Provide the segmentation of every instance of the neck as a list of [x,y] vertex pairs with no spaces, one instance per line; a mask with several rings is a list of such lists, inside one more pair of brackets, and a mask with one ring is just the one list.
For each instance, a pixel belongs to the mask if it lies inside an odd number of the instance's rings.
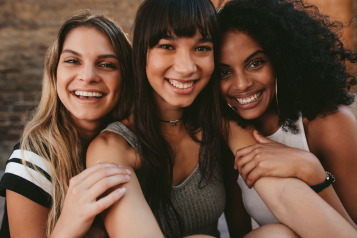
[[[180,132],[183,128],[185,131],[183,120],[180,120],[183,116],[183,114],[184,108],[180,107],[173,106],[169,104],[161,98],[153,97],[155,98],[156,106],[157,110],[158,120],[160,120],[160,127],[162,132],[165,133],[172,134],[176,134]],[[172,123],[166,121],[177,121],[175,120],[179,120],[179,121],[175,123],[175,125]]]
[[79,130],[80,136],[85,143],[90,143],[98,134],[99,133],[104,121],[104,118],[103,118],[96,120],[90,121],[92,120],[83,120],[76,118],[75,119],[72,115],[72,119],[74,123],[78,129]]
[[273,134],[278,130],[280,126],[278,124],[279,116],[278,109],[276,103],[272,102],[267,110],[260,116],[252,121],[255,127],[265,136],[269,136]]

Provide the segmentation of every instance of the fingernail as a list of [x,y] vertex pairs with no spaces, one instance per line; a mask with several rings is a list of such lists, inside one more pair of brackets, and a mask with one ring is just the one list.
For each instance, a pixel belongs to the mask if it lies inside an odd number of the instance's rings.
[[127,169],[126,168],[126,171],[130,176],[131,172],[131,171]]
[[102,163],[102,161],[100,160],[98,160],[97,163]]
[[130,180],[130,176],[129,175],[125,175],[125,178],[128,180]]
[[121,188],[117,190],[120,195],[124,193],[126,190],[125,188]]
[[117,165],[119,167],[123,167],[121,165]]

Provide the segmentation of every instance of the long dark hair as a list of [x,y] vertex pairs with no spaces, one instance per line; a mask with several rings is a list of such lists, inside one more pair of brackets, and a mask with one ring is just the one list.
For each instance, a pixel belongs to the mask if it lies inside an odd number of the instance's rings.
[[353,94],[348,94],[348,90],[357,83],[355,76],[351,75],[346,68],[346,62],[357,63],[357,56],[344,46],[340,39],[343,26],[341,22],[333,21],[326,15],[321,14],[316,6],[306,4],[301,0],[240,0],[228,2],[219,13],[222,32],[239,31],[246,33],[260,44],[272,62],[278,80],[279,124],[293,132],[297,132],[295,123],[301,114],[309,120],[313,120],[319,115],[325,115],[335,112],[340,104],[349,105],[355,100]]
[[[173,170],[175,159],[175,155],[172,149],[160,132],[160,125],[157,111],[152,94],[152,88],[148,81],[146,73],[146,62],[148,50],[156,45],[162,37],[173,34],[179,37],[193,37],[198,30],[203,37],[209,37],[213,39],[214,50],[218,48],[219,30],[215,8],[209,0],[147,0],[142,3],[137,13],[134,26],[133,55],[135,86],[137,92],[134,104],[134,116],[135,130],[142,143],[141,148],[141,156],[148,171],[147,177],[151,181],[142,187],[144,195],[162,229],[166,223],[170,233],[172,233],[175,226],[179,225],[182,231],[183,227],[181,219],[173,205],[171,199],[173,179]],[[219,86],[215,70],[210,81],[190,106],[184,109],[183,120],[187,131],[195,141],[201,143],[199,168],[202,174],[202,180],[210,181],[213,176],[213,170],[219,156],[219,139],[221,124],[221,116],[218,102],[219,98],[218,88]],[[202,133],[202,141],[198,140],[194,135],[200,129]],[[164,217],[164,221],[159,219],[159,215]],[[215,51],[215,62],[218,57]],[[203,153],[202,147],[205,146],[205,153]],[[167,234],[170,238],[173,234]]]

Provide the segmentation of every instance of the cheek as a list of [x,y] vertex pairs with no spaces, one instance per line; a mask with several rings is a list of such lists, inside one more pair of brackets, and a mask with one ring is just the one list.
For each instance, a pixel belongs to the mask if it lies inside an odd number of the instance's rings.
[[[61,69],[60,71],[58,67],[57,73],[56,80],[57,93],[62,102],[62,100],[64,100],[67,89],[67,81],[65,75],[64,76]],[[59,73],[60,72],[62,73]]]
[[223,98],[227,101],[228,99],[228,93],[230,85],[230,81],[228,80],[221,80],[220,83],[220,93]]
[[110,101],[112,101],[111,105],[112,104],[116,105],[119,100],[120,96],[122,92],[123,82],[121,74],[120,74],[113,76],[109,81],[109,83],[107,83],[107,87],[113,92],[113,99]]
[[211,77],[212,73],[213,75],[215,64],[214,66],[214,61],[213,54],[211,57],[207,57],[207,59],[201,63],[202,67],[201,66],[204,75],[206,75],[210,77]]

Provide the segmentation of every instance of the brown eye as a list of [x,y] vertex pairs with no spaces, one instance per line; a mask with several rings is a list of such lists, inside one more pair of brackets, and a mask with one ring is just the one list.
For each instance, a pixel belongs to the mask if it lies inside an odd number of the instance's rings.
[[209,51],[212,49],[210,47],[204,46],[199,46],[201,47],[197,47],[196,50],[197,51]]
[[260,61],[256,61],[252,63],[253,68],[254,67],[257,67],[262,64],[261,63]]
[[172,50],[175,48],[171,45],[165,44],[161,45],[159,45],[159,49],[160,48],[167,50]]
[[221,79],[225,79],[229,77],[231,73],[230,71],[226,69],[222,69],[221,71],[220,69],[220,77]]
[[265,61],[261,60],[256,60],[252,62],[249,66],[249,67],[254,69],[257,68],[258,68],[263,65]]
[[102,67],[108,68],[112,68],[115,69],[116,68],[113,64],[107,63],[103,63],[99,65]]
[[73,64],[77,64],[80,63],[76,60],[72,59],[68,59],[64,61],[66,63]]

